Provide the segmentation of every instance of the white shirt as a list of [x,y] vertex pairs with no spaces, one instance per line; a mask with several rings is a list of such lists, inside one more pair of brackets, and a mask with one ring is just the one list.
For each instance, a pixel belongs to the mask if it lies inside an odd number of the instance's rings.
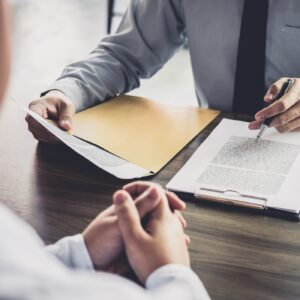
[[0,231],[1,235],[0,246],[0,299],[39,299],[56,299],[83,299],[87,300],[94,299],[106,299],[115,300],[128,299],[132,300],[157,299],[162,300],[166,299],[205,300],[210,299],[204,287],[196,274],[190,269],[181,265],[166,265],[154,271],[148,278],[144,288],[129,280],[117,275],[94,271],[92,262],[81,234],[64,238],[52,245],[45,248],[43,243],[34,230],[5,207],[0,205]]

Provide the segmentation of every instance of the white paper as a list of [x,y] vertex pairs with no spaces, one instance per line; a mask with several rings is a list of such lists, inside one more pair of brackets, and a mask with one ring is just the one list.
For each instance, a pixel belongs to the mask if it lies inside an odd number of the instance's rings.
[[274,129],[267,129],[263,135],[263,139],[257,142],[256,137],[257,131],[249,131],[247,122],[236,121],[224,119],[201,145],[190,159],[185,165],[174,177],[167,185],[168,189],[181,192],[194,193],[202,186],[212,188],[237,191],[242,194],[266,198],[268,207],[295,212],[299,212],[300,208],[300,186],[299,182],[300,174],[300,133],[295,132],[291,133],[281,134]]
[[123,179],[128,179],[139,178],[148,176],[153,175],[150,171],[135,165],[112,154],[98,147],[93,145],[73,136],[50,123],[37,114],[25,107],[19,103],[13,100],[16,104],[32,117],[50,132],[54,135],[65,144],[77,153],[79,154],[95,165],[118,178]]

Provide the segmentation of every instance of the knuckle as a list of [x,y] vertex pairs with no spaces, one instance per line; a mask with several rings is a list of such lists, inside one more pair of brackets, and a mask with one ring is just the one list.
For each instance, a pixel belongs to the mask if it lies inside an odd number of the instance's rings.
[[138,180],[134,182],[134,184],[139,185],[144,185],[145,183],[150,185],[152,183],[147,183],[147,182],[140,180]]
[[29,108],[32,109],[30,108],[38,104],[40,100],[38,99],[36,100],[34,100],[29,103]]
[[123,218],[129,218],[130,213],[129,212],[129,207],[128,203],[124,202],[122,206],[118,208],[118,212],[121,216],[122,215]]
[[166,190],[164,191],[174,198],[178,198],[178,196],[173,192]]
[[285,124],[288,120],[287,116],[283,115],[281,115],[277,118],[277,122],[279,126]]
[[52,97],[53,101],[57,103],[61,109],[69,109],[73,111],[74,113],[75,111],[75,106],[74,104],[70,99],[61,97]]
[[297,110],[292,110],[290,114],[290,118],[291,120],[295,119],[299,117],[299,111]]
[[277,127],[276,128],[279,133],[283,133],[286,132],[285,126],[279,126]]
[[282,101],[278,102],[278,107],[279,111],[285,111],[287,108],[287,103],[285,101]]
[[133,239],[140,240],[141,236],[140,229],[137,225],[134,225],[130,227],[130,229],[131,235]]

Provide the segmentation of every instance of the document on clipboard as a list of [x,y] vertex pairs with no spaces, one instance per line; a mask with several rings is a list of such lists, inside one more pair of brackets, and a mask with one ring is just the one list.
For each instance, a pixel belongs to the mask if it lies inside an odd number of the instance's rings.
[[189,160],[167,185],[167,189],[175,191],[193,194],[195,198],[260,209],[272,209],[296,215],[300,214],[300,186],[299,182],[300,174],[300,133],[293,132],[282,135],[272,128],[267,130],[263,139],[257,141],[255,132],[249,130],[247,122],[224,119],[200,146]]

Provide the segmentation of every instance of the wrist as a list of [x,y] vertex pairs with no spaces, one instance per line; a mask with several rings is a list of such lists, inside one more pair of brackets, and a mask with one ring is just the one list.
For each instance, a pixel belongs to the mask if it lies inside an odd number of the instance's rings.
[[75,107],[75,106],[71,99],[67,97],[65,93],[64,93],[60,90],[52,89],[54,90],[50,90],[43,95],[45,97],[49,97],[53,98],[57,100],[62,100],[68,104],[69,104]]
[[153,271],[147,278],[145,282],[145,286],[150,289],[158,286],[163,282],[164,282],[163,278],[166,279],[183,277],[189,278],[187,277],[192,278],[195,280],[199,281],[199,277],[194,272],[191,268],[181,264],[172,263],[160,267]]

